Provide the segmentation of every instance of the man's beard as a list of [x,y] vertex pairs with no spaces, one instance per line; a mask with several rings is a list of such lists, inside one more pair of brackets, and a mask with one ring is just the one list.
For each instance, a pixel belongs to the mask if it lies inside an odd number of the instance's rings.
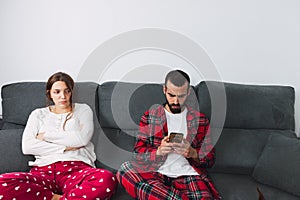
[[[181,109],[182,107],[179,103],[177,104],[171,104],[167,101],[169,100],[166,100],[168,106],[171,112],[171,113],[176,114],[181,113]],[[173,107],[176,106],[175,108]]]

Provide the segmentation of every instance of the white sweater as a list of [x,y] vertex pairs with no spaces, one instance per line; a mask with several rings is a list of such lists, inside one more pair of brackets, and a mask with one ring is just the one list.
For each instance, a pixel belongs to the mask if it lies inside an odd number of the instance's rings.
[[[36,160],[28,162],[30,166],[44,166],[59,161],[82,161],[94,167],[94,162],[96,158],[94,151],[94,146],[90,141],[92,137],[94,128],[93,121],[93,113],[91,109],[88,105],[75,103],[73,109],[73,115],[66,123],[64,131],[63,126],[68,113],[60,114],[56,114],[50,111],[48,107],[36,109],[30,115],[23,134],[22,143],[22,150],[24,154],[34,155]],[[36,139],[36,135],[41,132],[45,132],[43,141]],[[74,151],[64,151],[66,147],[83,147]]]

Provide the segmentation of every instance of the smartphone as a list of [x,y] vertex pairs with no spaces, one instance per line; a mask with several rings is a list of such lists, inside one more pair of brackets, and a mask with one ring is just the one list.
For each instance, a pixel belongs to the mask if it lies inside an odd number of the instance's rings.
[[174,143],[181,143],[183,139],[183,133],[173,132],[171,132],[169,136],[169,142]]

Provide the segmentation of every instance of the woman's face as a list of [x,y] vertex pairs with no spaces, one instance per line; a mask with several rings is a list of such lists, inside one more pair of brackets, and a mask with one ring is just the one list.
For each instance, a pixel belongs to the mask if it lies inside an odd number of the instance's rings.
[[50,96],[52,99],[54,103],[56,108],[65,109],[69,108],[70,106],[70,99],[72,94],[71,93],[70,89],[69,89],[64,81],[56,81],[52,86],[50,92]]

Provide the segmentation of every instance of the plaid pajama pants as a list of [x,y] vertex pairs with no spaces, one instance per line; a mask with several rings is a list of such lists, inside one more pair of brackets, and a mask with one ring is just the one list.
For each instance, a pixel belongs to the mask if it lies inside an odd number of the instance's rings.
[[117,182],[114,175],[108,170],[94,168],[82,162],[76,161],[65,161],[63,162],[57,162],[46,166],[38,167],[34,167],[28,172],[18,172],[8,173],[0,175],[0,200],[20,200],[24,199],[33,200],[51,200],[54,194],[54,193],[62,195],[61,200],[90,199],[88,200],[108,199],[112,196],[116,188]]
[[183,176],[176,178],[170,178],[161,174],[157,172],[148,172],[138,173],[132,165],[131,162],[124,162],[117,173],[117,179],[131,196],[136,199],[141,200],[181,200],[213,200],[209,185],[204,177],[198,176]]

